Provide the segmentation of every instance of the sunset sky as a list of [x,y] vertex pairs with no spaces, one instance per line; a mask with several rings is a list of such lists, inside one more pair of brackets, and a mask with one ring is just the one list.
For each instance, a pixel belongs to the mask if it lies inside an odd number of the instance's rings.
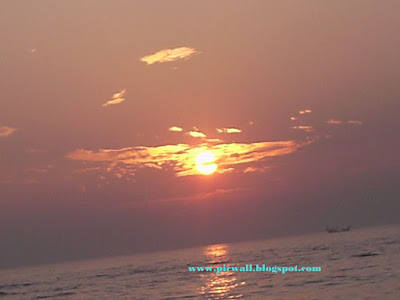
[[[398,222],[400,203],[400,1],[210,1],[206,0],[86,1],[21,1],[3,0],[0,6],[0,267],[160,250],[322,231],[325,226],[351,224],[355,227]],[[205,170],[197,158],[205,152]]]

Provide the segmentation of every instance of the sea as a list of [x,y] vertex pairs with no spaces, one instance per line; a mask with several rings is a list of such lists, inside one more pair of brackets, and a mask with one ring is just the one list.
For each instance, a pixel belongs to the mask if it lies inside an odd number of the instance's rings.
[[[96,259],[58,264],[0,270],[0,299],[163,299],[332,299],[400,299],[400,225],[354,229],[348,232],[332,233],[321,232],[316,234],[239,243],[211,245],[195,248],[101,259]],[[314,266],[321,267],[321,272],[289,272],[285,273],[228,271],[224,272],[190,272],[188,266],[210,266],[214,269],[231,266],[245,266],[246,264],[271,266]]]

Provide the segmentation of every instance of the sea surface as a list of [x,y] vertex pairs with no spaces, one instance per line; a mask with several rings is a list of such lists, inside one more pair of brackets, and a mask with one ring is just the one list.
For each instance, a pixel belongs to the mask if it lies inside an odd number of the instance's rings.
[[[0,270],[0,299],[165,299],[337,299],[400,299],[400,225],[357,229],[347,232],[329,234],[325,233],[269,240],[230,244],[224,244],[173,251],[100,259],[24,268]],[[210,266],[214,268],[224,266],[243,266],[247,264],[273,266],[321,266],[322,272],[294,272],[285,274],[262,272],[188,272],[188,266]]]

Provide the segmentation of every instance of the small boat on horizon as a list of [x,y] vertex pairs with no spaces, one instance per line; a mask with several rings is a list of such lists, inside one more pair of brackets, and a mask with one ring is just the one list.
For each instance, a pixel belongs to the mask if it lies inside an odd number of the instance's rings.
[[337,227],[326,227],[326,231],[329,233],[333,233],[344,232],[350,231],[351,227],[350,224],[349,226],[341,228]]

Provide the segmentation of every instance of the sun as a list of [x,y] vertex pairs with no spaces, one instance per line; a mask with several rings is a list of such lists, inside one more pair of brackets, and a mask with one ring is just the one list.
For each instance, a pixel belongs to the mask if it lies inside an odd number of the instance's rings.
[[217,169],[217,164],[215,163],[216,159],[214,154],[213,153],[208,151],[204,151],[199,154],[196,158],[196,166],[200,173],[207,175],[214,173]]

